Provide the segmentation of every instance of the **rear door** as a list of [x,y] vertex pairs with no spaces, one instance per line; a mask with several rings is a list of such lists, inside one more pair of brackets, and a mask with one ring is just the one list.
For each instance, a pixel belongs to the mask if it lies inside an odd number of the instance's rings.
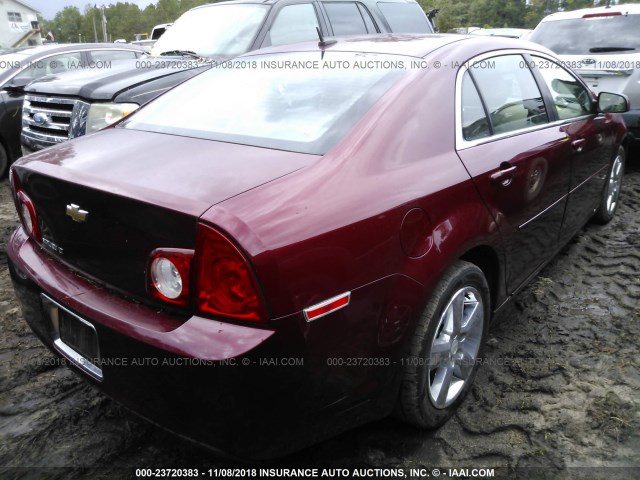
[[607,120],[606,116],[596,114],[592,94],[575,75],[556,63],[545,58],[537,56],[530,57],[540,75],[541,81],[549,92],[550,110],[566,135],[570,145],[571,171],[570,192],[561,237],[561,243],[568,241],[589,219],[599,204],[608,168],[615,152],[615,124]]
[[548,112],[540,89],[526,59],[520,54],[515,53],[483,58],[461,69],[457,82],[457,151],[491,213],[505,243],[507,288],[512,293],[556,251],[569,189],[571,154],[567,133],[563,128],[553,123],[554,117]]

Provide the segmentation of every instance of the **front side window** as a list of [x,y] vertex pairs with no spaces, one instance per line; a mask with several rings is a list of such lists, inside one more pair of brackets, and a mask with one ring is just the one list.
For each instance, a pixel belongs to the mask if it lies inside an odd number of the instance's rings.
[[309,3],[289,5],[282,8],[274,21],[263,46],[274,45],[272,46],[313,40],[318,38],[316,29],[319,27],[318,20],[314,6]]
[[0,74],[12,70],[17,70],[28,64],[28,56],[18,53],[9,53],[5,54],[0,54]]
[[40,78],[46,75],[55,74],[60,74],[72,70],[77,70],[81,65],[81,52],[74,52],[57,55],[42,59],[29,62],[28,66],[17,75],[14,79],[21,80],[27,79],[32,80]]
[[549,122],[548,117],[541,93],[535,81],[532,73],[521,55],[505,55],[474,63],[469,69],[487,109],[494,135],[523,129]]
[[550,91],[558,118],[562,120],[579,117],[591,114],[593,110],[591,95],[588,91],[577,79],[561,66],[554,62],[538,57],[533,56],[532,59]]
[[213,68],[178,86],[142,108],[122,124],[125,128],[192,137],[303,153],[324,154],[342,139],[388,89],[408,72],[404,69],[346,68],[329,68],[322,65],[337,65],[329,62],[348,62],[373,60],[395,62],[400,58],[369,54],[356,56],[341,52],[305,53],[243,57],[243,62],[254,62],[250,72],[241,67]]

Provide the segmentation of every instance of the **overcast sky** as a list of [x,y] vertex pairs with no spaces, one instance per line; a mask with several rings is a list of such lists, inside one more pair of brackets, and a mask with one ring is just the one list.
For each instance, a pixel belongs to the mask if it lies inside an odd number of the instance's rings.
[[[81,12],[84,11],[84,7],[88,4],[108,5],[110,3],[117,3],[118,0],[35,0],[24,0],[25,3],[34,7],[42,14],[45,19],[53,19],[58,11],[60,11],[66,6],[75,6],[79,8]],[[134,3],[142,8],[151,3],[155,3],[155,0],[124,0],[130,3]]]

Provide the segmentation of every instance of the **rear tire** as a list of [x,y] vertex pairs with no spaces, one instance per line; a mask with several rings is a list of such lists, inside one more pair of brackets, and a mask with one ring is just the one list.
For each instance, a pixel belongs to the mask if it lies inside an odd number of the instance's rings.
[[458,261],[449,269],[438,283],[418,323],[409,347],[409,355],[404,360],[403,380],[395,415],[405,422],[421,428],[435,428],[443,424],[453,414],[468,392],[473,382],[485,340],[490,316],[490,303],[489,288],[484,274],[476,265],[463,261]]
[[597,210],[592,219],[596,223],[604,225],[610,222],[613,218],[618,207],[619,202],[619,198],[624,172],[626,157],[624,147],[619,147],[618,151],[610,167],[603,191],[601,200]]

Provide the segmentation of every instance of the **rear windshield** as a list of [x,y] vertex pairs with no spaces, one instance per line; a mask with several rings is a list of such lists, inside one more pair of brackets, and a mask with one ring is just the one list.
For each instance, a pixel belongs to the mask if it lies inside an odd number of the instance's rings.
[[122,124],[125,128],[185,136],[312,154],[323,154],[342,139],[380,97],[400,78],[406,74],[405,66],[410,62],[404,57],[369,54],[326,53],[314,52],[293,54],[244,57],[213,68],[180,85],[138,111]]
[[635,14],[561,20],[544,22],[539,25],[529,39],[546,47],[560,55],[582,55],[640,53],[640,15]]

